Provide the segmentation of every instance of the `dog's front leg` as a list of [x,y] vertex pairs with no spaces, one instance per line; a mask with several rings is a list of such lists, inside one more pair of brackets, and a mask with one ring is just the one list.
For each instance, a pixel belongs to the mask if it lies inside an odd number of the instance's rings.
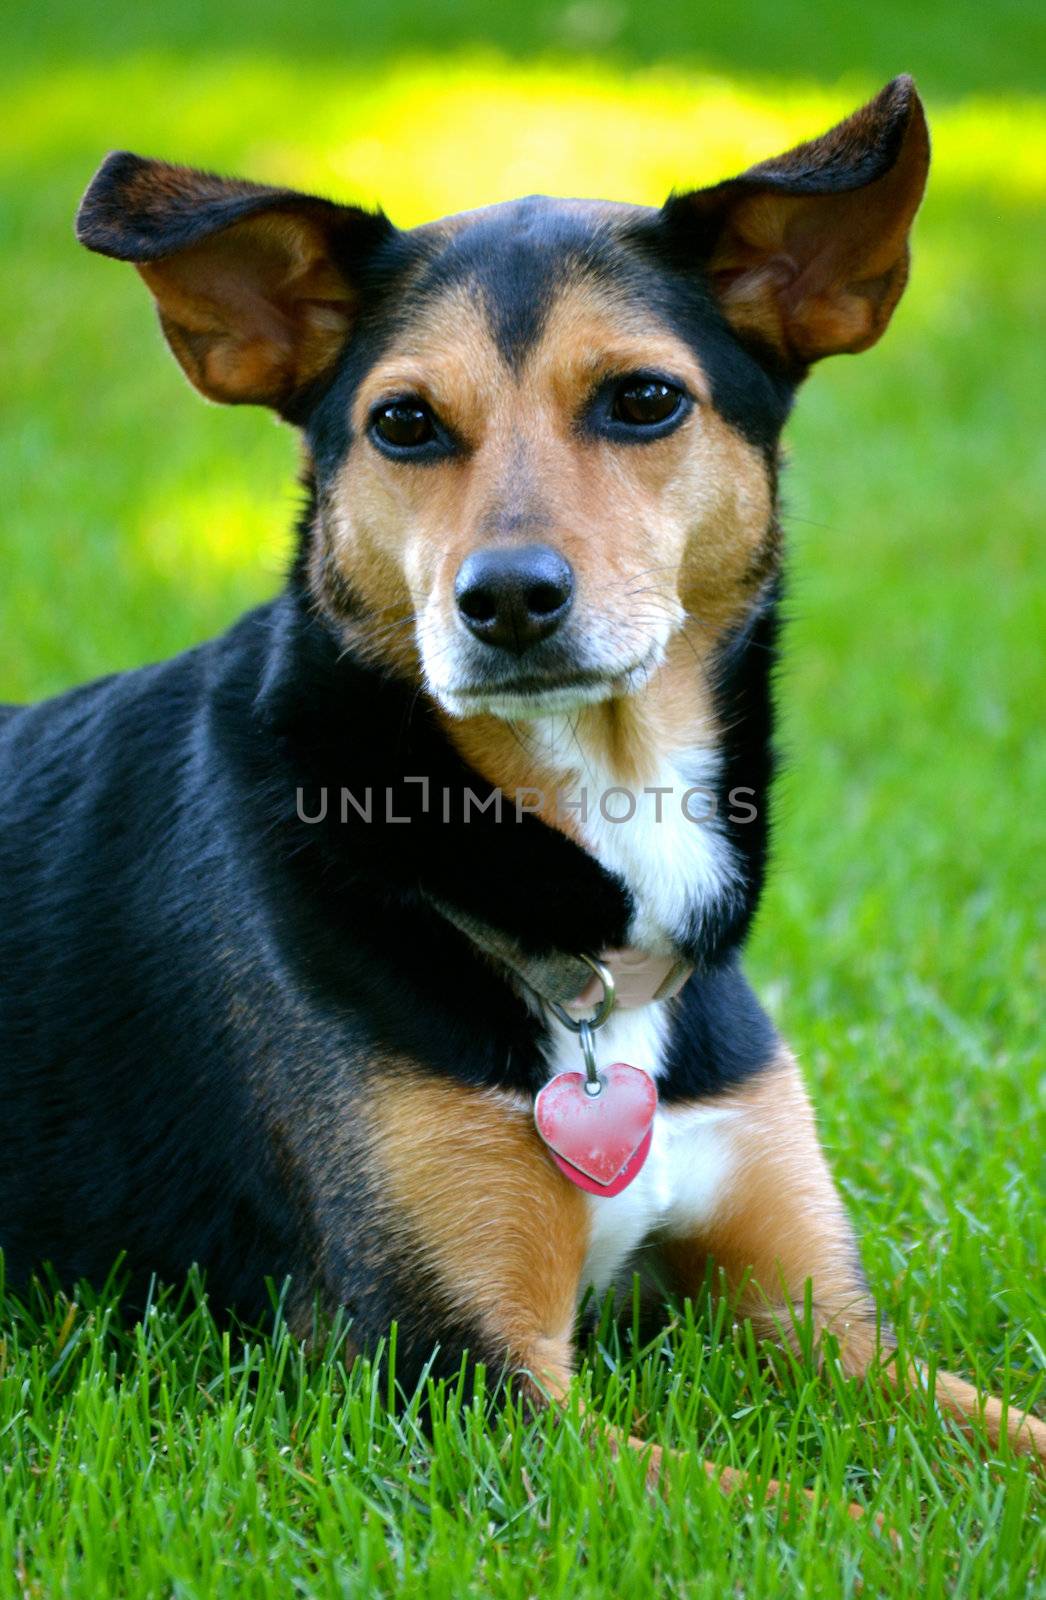
[[[555,1170],[536,1135],[530,1107],[508,1093],[469,1086],[413,1068],[398,1066],[387,1072],[367,1111],[366,1158],[373,1186],[384,1196],[384,1225],[409,1279],[411,1267],[427,1283],[426,1303],[444,1323],[429,1328],[430,1341],[452,1357],[467,1348],[471,1357],[518,1375],[535,1400],[565,1392],[571,1378],[573,1329],[589,1230],[585,1197]],[[408,1318],[411,1308],[402,1306],[395,1314]]]
[[[837,1341],[842,1368],[853,1377],[863,1375],[878,1361],[883,1381],[897,1393],[928,1391],[925,1369],[911,1361],[902,1372],[891,1352],[888,1329],[879,1330],[875,1304],[863,1279],[854,1236],[819,1143],[809,1100],[794,1060],[785,1053],[757,1080],[722,1103],[731,1108],[731,1174],[713,1217],[691,1231],[664,1241],[664,1258],[672,1288],[693,1295],[703,1285],[709,1262],[723,1278],[738,1315],[751,1320],[758,1334],[770,1339],[792,1341],[810,1284],[815,1338],[829,1331]],[[980,1395],[970,1383],[948,1372],[936,1373],[933,1393],[938,1406],[973,1434],[981,1427],[994,1448],[1004,1433],[1012,1449],[1046,1460],[1046,1425],[1032,1415],[1005,1411],[999,1399]]]

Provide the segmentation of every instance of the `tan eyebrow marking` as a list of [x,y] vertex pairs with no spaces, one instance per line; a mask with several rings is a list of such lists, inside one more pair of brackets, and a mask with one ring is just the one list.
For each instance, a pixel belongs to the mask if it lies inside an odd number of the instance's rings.
[[699,362],[683,341],[671,335],[660,321],[593,280],[564,285],[549,310],[542,335],[517,373],[499,352],[483,307],[465,286],[454,286],[433,303],[406,336],[406,345],[379,362],[361,384],[352,410],[356,429],[363,428],[373,407],[402,393],[416,394],[453,425],[468,435],[470,418],[488,412],[506,391],[521,392],[539,375],[545,375],[557,402],[573,409],[584,403],[579,391],[616,375],[625,376],[634,371],[660,370],[683,385],[703,404],[711,403],[710,384]]

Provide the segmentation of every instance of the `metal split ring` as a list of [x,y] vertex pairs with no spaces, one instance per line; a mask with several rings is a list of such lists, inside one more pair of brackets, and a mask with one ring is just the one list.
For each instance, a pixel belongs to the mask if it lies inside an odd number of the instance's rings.
[[599,979],[603,987],[603,994],[590,1019],[579,1020],[571,1016],[557,1001],[547,1001],[548,1005],[561,1023],[571,1031],[580,1034],[584,1026],[594,1031],[606,1023],[614,1007],[616,995],[615,984],[612,974],[606,965],[588,954],[581,953],[580,957]]

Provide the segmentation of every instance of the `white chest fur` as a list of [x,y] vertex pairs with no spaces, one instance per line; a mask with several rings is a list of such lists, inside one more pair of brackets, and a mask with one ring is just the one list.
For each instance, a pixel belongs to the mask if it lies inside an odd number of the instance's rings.
[[[732,1167],[731,1124],[737,1114],[733,1109],[711,1106],[661,1107],[656,1112],[650,1153],[639,1175],[617,1197],[586,1196],[591,1227],[581,1289],[591,1286],[599,1296],[621,1277],[635,1252],[655,1229],[682,1234],[715,1215]],[[596,1036],[598,1064],[622,1060],[648,1071],[657,1079],[663,1069],[663,1053],[668,1021],[666,1004],[657,1004],[615,1014]],[[576,1036],[558,1023],[551,1023],[550,1073],[581,1070],[582,1060]]]
[[568,807],[584,845],[600,863],[628,886],[636,907],[628,943],[651,952],[665,952],[696,909],[714,904],[736,881],[736,866],[715,811],[715,786],[720,772],[720,757],[713,748],[698,747],[663,757],[659,770],[643,780],[624,785],[589,752],[581,748],[566,720],[550,718],[532,726],[530,736],[542,759],[562,774],[561,804]]

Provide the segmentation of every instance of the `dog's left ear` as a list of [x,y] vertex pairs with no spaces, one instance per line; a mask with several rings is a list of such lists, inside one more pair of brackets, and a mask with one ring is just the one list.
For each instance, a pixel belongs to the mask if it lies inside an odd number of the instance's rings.
[[357,271],[380,242],[396,232],[385,216],[320,199],[117,152],[107,158],[87,190],[77,216],[77,238],[91,250],[134,263],[154,295],[168,342],[191,382],[209,398],[230,403],[262,403],[290,416],[303,392],[329,369],[349,336],[358,307]]
[[669,198],[662,214],[684,256],[702,266],[724,314],[739,334],[769,347],[788,368],[800,368],[828,354],[864,351],[881,337],[906,283],[909,262],[908,233],[923,193],[929,162],[929,140],[923,109],[911,77],[902,76],[889,83],[876,98],[821,137],[711,188]]

